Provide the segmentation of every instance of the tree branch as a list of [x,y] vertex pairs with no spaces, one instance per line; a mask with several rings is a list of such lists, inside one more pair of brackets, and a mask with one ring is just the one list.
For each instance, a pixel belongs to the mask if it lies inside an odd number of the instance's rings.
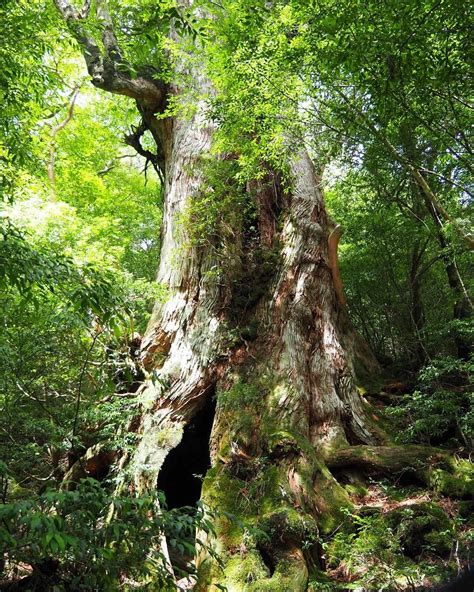
[[164,158],[159,154],[155,154],[141,145],[141,138],[148,128],[146,124],[143,122],[136,128],[132,128],[132,133],[125,136],[124,139],[125,143],[134,148],[139,155],[143,156],[146,160],[145,171],[149,161],[158,175],[162,183],[164,182]]
[[70,31],[80,46],[94,87],[116,94],[128,96],[152,108],[156,112],[163,108],[166,95],[166,85],[161,81],[151,80],[143,77],[131,78],[130,74],[122,72],[124,63],[114,30],[112,21],[103,1],[97,2],[97,12],[102,25],[102,40],[104,51],[102,51],[93,37],[89,35],[81,22],[89,14],[90,6],[90,0],[86,0],[82,10],[78,11],[66,0],[54,0],[56,6],[66,23]]
[[437,176],[439,178],[445,182],[451,185],[451,186],[459,188],[463,192],[470,196],[472,198],[474,198],[474,194],[470,191],[464,186],[454,181],[435,171],[422,167],[420,167],[420,171]]
[[401,155],[396,148],[390,141],[383,132],[376,128],[363,111],[355,107],[349,98],[336,86],[335,91],[341,98],[348,107],[351,112],[355,115],[356,119],[360,119],[370,132],[379,139],[387,148],[396,161],[400,163],[410,174],[420,189],[426,200],[434,209],[441,219],[453,225],[470,250],[474,250],[474,241],[459,224],[456,220],[453,220],[449,214],[439,201],[424,177],[419,167],[410,160]]
[[97,171],[97,175],[100,176],[104,176],[107,174],[117,166],[117,161],[121,159],[128,158],[135,158],[137,154],[123,154],[125,155],[120,155],[115,157],[106,163],[103,169]]
[[407,471],[411,471],[424,482],[429,483],[430,478],[429,469],[433,467],[440,467],[450,470],[452,461],[448,453],[439,449],[420,445],[398,446],[371,446],[359,445],[335,451],[327,460],[327,466],[332,470],[340,470],[352,467],[360,469],[364,474],[375,476],[394,476]]
[[97,18],[103,23],[102,40],[107,56],[116,64],[125,64],[115,33],[112,19],[104,1],[102,0],[96,0],[96,4]]

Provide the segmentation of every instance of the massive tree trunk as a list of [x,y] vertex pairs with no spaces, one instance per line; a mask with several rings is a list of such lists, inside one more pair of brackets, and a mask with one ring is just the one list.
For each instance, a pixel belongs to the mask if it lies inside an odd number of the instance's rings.
[[[209,541],[224,562],[220,568],[210,556],[199,557],[200,578],[197,590],[213,590],[216,584],[226,584],[229,590],[307,590],[308,572],[324,566],[317,542],[319,532],[334,528],[342,507],[349,504],[346,492],[326,467],[326,459],[353,445],[376,444],[379,437],[367,418],[364,403],[354,384],[354,355],[360,350],[359,364],[369,366],[373,360],[354,335],[344,311],[335,253],[334,224],[329,220],[315,167],[303,148],[290,158],[289,177],[283,190],[279,171],[267,169],[265,179],[249,183],[245,190],[256,208],[253,221],[237,215],[224,260],[215,244],[225,239],[218,236],[192,247],[182,220],[187,209],[206,184],[203,160],[208,156],[215,128],[200,105],[191,119],[154,117],[165,108],[167,97],[183,91],[154,80],[126,75],[109,17],[103,13],[103,49],[87,36],[80,24],[85,15],[62,0],[55,1],[83,49],[93,83],[101,89],[135,98],[144,122],[126,140],[153,162],[164,178],[164,211],[161,258],[157,280],[168,289],[168,299],[157,304],[143,340],[142,360],[149,376],[140,393],[143,413],[134,427],[141,439],[130,463],[138,492],[163,488],[174,506],[194,502],[195,488],[192,473],[207,469],[200,495],[217,527]],[[157,144],[156,155],[142,149],[139,137],[149,128]],[[195,82],[204,88],[208,82],[195,75]],[[188,435],[193,422],[198,434]]]
[[[308,569],[319,560],[305,549],[316,550],[316,532],[333,527],[342,507],[348,503],[345,492],[323,463],[327,454],[354,444],[370,443],[376,439],[365,417],[362,400],[353,381],[354,338],[334,286],[328,239],[333,226],[328,218],[315,169],[304,149],[291,160],[291,188],[283,191],[278,172],[269,170],[264,181],[250,183],[247,189],[256,203],[256,226],[244,220],[234,231],[232,254],[223,265],[212,245],[190,248],[182,221],[183,213],[204,182],[201,162],[211,146],[213,128],[198,112],[191,121],[175,120],[166,123],[165,201],[159,282],[167,287],[170,298],[156,306],[143,342],[143,363],[153,376],[141,394],[146,407],[139,430],[142,438],[133,462],[138,489],[160,486],[160,470],[170,450],[181,446],[185,455],[199,454],[198,450],[186,446],[183,431],[202,407],[213,414],[209,399],[218,395],[209,446],[210,468],[204,480],[201,499],[216,515],[215,547],[224,562],[223,572],[208,558],[201,558],[200,590],[213,589],[211,583],[227,584],[229,590],[306,590]],[[187,483],[183,475],[170,488]]]

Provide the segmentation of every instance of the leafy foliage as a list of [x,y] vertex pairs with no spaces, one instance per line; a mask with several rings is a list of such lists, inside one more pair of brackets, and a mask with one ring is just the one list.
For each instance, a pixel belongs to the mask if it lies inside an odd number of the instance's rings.
[[427,444],[446,443],[450,445],[471,447],[474,435],[474,412],[473,407],[474,401],[470,387],[472,371],[472,362],[461,362],[457,359],[451,358],[439,358],[434,360],[420,371],[418,387],[412,394],[404,396],[400,404],[394,407],[388,408],[387,413],[401,423],[403,429],[399,431],[399,440],[404,443],[413,442]]
[[166,560],[159,548],[160,537],[166,535],[173,546],[194,554],[195,550],[194,533],[196,528],[208,533],[211,525],[201,509],[195,512],[160,509],[158,503],[164,505],[164,498],[153,496],[111,496],[96,480],[85,479],[72,491],[46,491],[37,498],[0,505],[0,520],[3,526],[0,532],[0,554],[4,555],[9,573],[21,572],[21,565],[33,565],[30,585],[53,587],[57,590],[90,590],[98,587],[109,590],[133,589],[137,585],[145,586],[150,590],[175,590],[174,580],[166,566]]
[[327,192],[327,200],[334,216],[343,229],[340,251],[340,264],[350,312],[354,323],[384,365],[393,365],[422,364],[429,356],[454,353],[453,344],[458,328],[452,319],[456,296],[450,289],[446,273],[446,259],[454,260],[465,279],[468,274],[468,257],[460,253],[447,253],[445,248],[440,251],[435,230],[426,219],[422,223],[394,202],[386,204],[383,196],[373,189],[365,173],[343,173]]
[[52,50],[55,45],[53,40],[57,36],[60,23],[51,3],[40,0],[29,2],[18,2],[6,0],[0,8],[0,21],[2,25],[2,45],[0,49],[0,62],[2,66],[0,76],[0,200],[11,199],[13,186],[17,177],[18,167],[33,167],[38,165],[39,159],[37,137],[32,132],[40,119],[48,115],[48,107],[54,112],[61,99],[62,84],[57,72],[45,55]]
[[[113,27],[121,50],[117,68],[126,81],[141,75],[171,85],[172,94],[160,118],[192,117],[203,104],[216,129],[211,158],[199,163],[203,180],[201,190],[191,197],[182,220],[192,247],[209,253],[224,290],[229,291],[229,323],[238,320],[227,336],[231,345],[256,340],[258,327],[247,319],[279,263],[278,244],[267,250],[258,245],[257,207],[252,198],[252,183],[266,183],[271,169],[283,188],[291,186],[289,161],[306,145],[317,162],[332,213],[345,230],[340,259],[352,320],[386,367],[416,377],[416,391],[388,410],[404,442],[469,447],[472,443],[472,401],[468,389],[471,304],[469,297],[469,216],[472,205],[472,83],[469,59],[469,6],[457,0],[376,1],[198,0],[186,6],[174,0],[112,0],[100,3],[81,21],[85,31],[100,45],[104,26]],[[0,197],[7,207],[0,226],[0,274],[2,329],[0,336],[0,455],[9,459],[9,471],[1,470],[0,538],[10,576],[26,564],[40,588],[50,584],[59,589],[155,589],[174,589],[158,545],[165,532],[172,547],[193,555],[195,528],[213,534],[203,513],[157,511],[157,497],[112,494],[112,486],[85,479],[69,492],[59,487],[65,475],[80,469],[84,451],[126,452],[137,443],[128,428],[141,409],[135,392],[144,376],[137,361],[140,337],[154,301],[167,296],[153,278],[159,253],[162,189],[155,177],[143,177],[137,157],[126,151],[120,140],[140,117],[125,97],[113,101],[84,88],[76,44],[70,40],[52,2],[5,0],[0,8],[2,35],[0,60]],[[307,551],[315,542],[323,544],[337,584],[344,579],[344,588],[400,589],[417,584],[433,572],[434,554],[447,555],[450,537],[458,537],[459,526],[432,508],[349,516],[329,540],[319,541],[316,528],[298,523],[298,513],[277,515],[268,524],[266,540],[283,532],[302,540]],[[222,412],[229,414],[229,446],[237,449],[258,416],[263,384],[239,382],[218,397]],[[243,476],[255,475],[241,504],[250,507],[277,483],[275,466],[264,456]],[[280,448],[297,455],[298,445],[291,433],[275,432]],[[193,70],[211,79],[205,90],[194,83]],[[421,547],[408,552],[416,533],[422,533]],[[74,107],[70,103],[71,89],[79,91]],[[98,10],[109,10],[110,22]],[[269,503],[286,493],[278,490]]]
[[[367,515],[357,514],[349,514],[341,529],[329,543],[322,543],[330,557],[330,566],[335,579],[332,584],[337,589],[337,580],[341,575],[351,583],[340,584],[342,589],[369,590],[376,586],[380,590],[396,591],[426,583],[440,576],[439,570],[428,560],[431,553],[449,554],[454,537],[461,536],[457,531],[461,524],[453,525],[441,509],[428,504],[419,507],[394,510],[386,515],[376,511]],[[425,561],[413,561],[416,554],[424,555]]]

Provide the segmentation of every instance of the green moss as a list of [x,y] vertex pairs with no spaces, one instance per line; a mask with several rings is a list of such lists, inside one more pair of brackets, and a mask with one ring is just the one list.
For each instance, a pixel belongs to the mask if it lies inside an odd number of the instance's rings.
[[317,538],[318,530],[316,522],[312,516],[300,512],[293,508],[280,508],[266,515],[261,518],[258,523],[259,530],[256,539],[256,544],[263,548],[275,549],[279,546],[288,546],[288,544],[293,544],[299,547],[309,544]]
[[367,495],[368,491],[366,487],[361,484],[355,483],[349,483],[351,484],[344,485],[344,488],[346,492],[347,492],[349,496],[359,497],[363,497]]
[[299,561],[283,560],[278,563],[274,573],[271,578],[249,585],[248,592],[301,592],[306,591],[308,577],[307,572],[303,565]]
[[[219,438],[221,444],[218,456],[224,461],[209,471],[203,483],[203,502],[220,512],[214,521],[216,533],[216,550],[223,560],[224,570],[220,580],[231,591],[261,592],[266,590],[275,592],[306,590],[308,576],[306,564],[297,552],[293,557],[288,555],[288,549],[311,549],[321,536],[332,531],[342,522],[344,509],[352,507],[348,494],[334,478],[313,446],[298,425],[283,422],[277,412],[281,398],[290,395],[285,381],[276,381],[272,373],[261,370],[255,378],[241,372],[239,378],[231,388],[218,394],[223,432]],[[230,442],[239,442],[251,458],[236,458],[230,451]],[[218,576],[210,570],[203,575],[210,582]],[[270,575],[267,558],[274,569]],[[263,560],[261,553],[268,557]]]
[[270,434],[267,441],[268,451],[271,456],[277,458],[300,454],[301,448],[297,437],[288,431],[280,430],[281,431],[274,432]]
[[308,575],[303,563],[298,559],[281,558],[277,561],[274,572],[271,576],[258,551],[251,549],[242,554],[237,554],[229,559],[224,571],[227,590],[231,592],[300,592],[306,591]]
[[466,459],[461,459],[453,462],[453,473],[442,469],[433,469],[430,478],[430,482],[435,490],[444,495],[453,497],[470,499],[474,498],[474,465]]
[[317,520],[321,533],[325,534],[330,532],[340,524],[343,519],[345,510],[352,508],[352,504],[347,493],[344,489],[332,476],[328,470],[324,465],[319,464],[317,473],[313,483],[314,495],[317,506]]
[[310,579],[308,583],[307,592],[334,592],[338,590],[342,589],[342,586],[329,577],[326,573],[320,570],[314,570],[311,574]]
[[247,507],[246,497],[244,494],[246,487],[246,483],[232,476],[225,470],[223,464],[210,469],[207,473],[202,485],[202,500],[212,509],[217,509],[218,513],[215,520],[215,528],[217,537],[222,540],[224,547],[231,548],[240,544],[243,530],[243,516],[253,513],[253,508]]
[[386,518],[387,523],[395,532],[404,554],[414,558],[425,552],[435,553],[442,556],[448,554],[451,548],[453,537],[453,523],[441,507],[434,503],[428,502],[409,507],[404,507],[390,512]]
[[253,582],[260,582],[261,580],[269,577],[269,571],[264,564],[258,551],[254,550],[250,550],[244,554],[238,553],[231,557],[227,562],[224,571],[227,588],[229,592],[245,590],[250,590]]

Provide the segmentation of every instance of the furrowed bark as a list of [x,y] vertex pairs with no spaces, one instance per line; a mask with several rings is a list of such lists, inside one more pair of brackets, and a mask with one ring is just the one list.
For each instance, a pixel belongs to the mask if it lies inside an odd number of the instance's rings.
[[[135,98],[144,123],[130,134],[129,141],[140,153],[142,128],[150,129],[157,144],[156,164],[163,173],[164,197],[161,256],[157,279],[168,291],[167,301],[157,303],[142,343],[142,360],[149,376],[139,392],[143,413],[133,427],[141,439],[129,463],[135,492],[154,491],[167,455],[182,443],[184,430],[217,391],[217,403],[209,445],[211,466],[204,479],[202,496],[217,530],[208,541],[222,557],[223,569],[204,553],[198,559],[200,575],[196,590],[215,590],[220,583],[235,591],[306,591],[309,571],[321,564],[317,544],[307,545],[320,532],[329,532],[339,524],[342,507],[351,505],[346,492],[330,471],[349,454],[351,464],[358,455],[350,453],[378,444],[381,437],[366,416],[366,404],[354,386],[354,359],[359,358],[367,369],[377,367],[371,355],[355,335],[345,314],[343,293],[337,266],[337,231],[328,217],[315,168],[304,149],[290,158],[288,189],[283,189],[279,171],[267,170],[265,178],[249,183],[247,189],[257,212],[255,221],[241,220],[227,246],[227,258],[223,260],[211,239],[200,246],[193,246],[183,223],[188,206],[206,184],[202,160],[209,157],[215,126],[206,117],[205,104],[199,104],[190,119],[153,117],[163,108],[167,92],[178,92],[152,80],[128,77],[118,70],[122,55],[103,3],[98,4],[103,26],[102,48],[88,36],[81,24],[83,15],[62,0],[54,0],[83,49],[93,84],[105,90]],[[195,71],[194,84],[207,91],[208,81]],[[359,461],[358,467],[365,470],[370,463]]]
[[[192,121],[174,121],[173,157],[167,166],[163,245],[158,281],[167,286],[171,297],[156,308],[143,342],[143,363],[160,377],[144,391],[150,411],[143,416],[142,431],[144,435],[136,456],[137,478],[145,488],[153,485],[168,451],[178,444],[182,429],[214,388],[222,391],[243,390],[243,400],[232,410],[218,400],[211,440],[212,467],[203,485],[203,501],[216,511],[234,513],[246,491],[245,475],[252,474],[257,464],[262,484],[257,507],[243,510],[239,519],[299,533],[283,535],[278,544],[267,551],[257,540],[247,550],[246,557],[262,573],[253,590],[273,590],[277,584],[295,590],[305,590],[309,561],[303,552],[303,523],[331,525],[342,505],[349,503],[344,492],[324,466],[322,450],[375,441],[376,436],[366,423],[362,401],[354,385],[350,352],[354,339],[336,294],[328,250],[330,227],[313,165],[305,153],[299,154],[291,164],[293,183],[292,191],[283,193],[270,172],[268,181],[253,188],[258,203],[267,203],[269,196],[280,214],[283,229],[278,234],[266,208],[260,206],[259,235],[247,243],[242,235],[230,275],[222,269],[218,277],[209,273],[217,263],[212,251],[190,249],[178,258],[175,251],[185,248],[186,236],[178,221],[190,197],[198,191],[203,177],[194,166],[210,146],[213,128],[197,117]],[[228,536],[229,525],[218,519],[217,539],[212,542],[225,558],[225,574],[216,574],[212,566],[198,589],[213,589],[213,583],[222,582],[242,590],[240,560],[232,549],[241,547],[243,533]],[[260,296],[249,308],[238,310],[241,283],[256,281],[261,270],[251,254],[256,242],[268,250],[276,249],[278,261],[272,274],[264,280]],[[255,335],[231,345],[230,328],[242,335],[248,335],[250,326],[257,327]],[[268,466],[261,459],[270,454],[273,460]],[[249,419],[245,425],[240,425],[243,414]],[[252,279],[245,276],[249,271],[257,275]],[[246,390],[255,398],[248,402]],[[221,488],[225,495],[216,494]]]

